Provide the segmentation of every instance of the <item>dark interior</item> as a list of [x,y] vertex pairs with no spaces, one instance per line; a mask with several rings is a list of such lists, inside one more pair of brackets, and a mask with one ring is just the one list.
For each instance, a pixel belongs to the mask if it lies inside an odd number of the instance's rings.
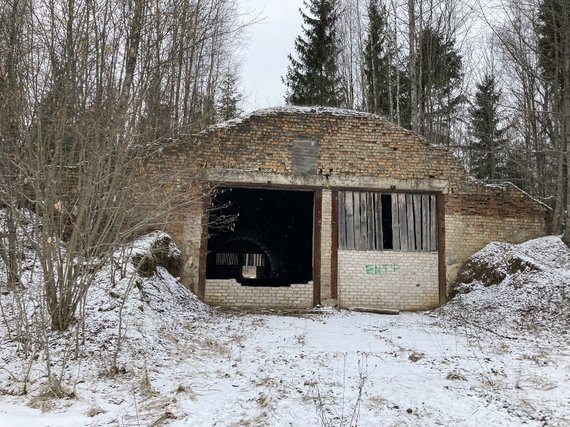
[[235,279],[243,285],[258,286],[285,286],[295,283],[306,283],[312,280],[313,197],[313,193],[309,191],[294,191],[242,188],[227,188],[219,191],[213,200],[214,208],[210,216],[207,267],[206,275],[208,279]]
[[391,194],[381,194],[382,220],[382,225],[383,249],[388,250],[393,249],[393,242],[392,219],[392,215]]

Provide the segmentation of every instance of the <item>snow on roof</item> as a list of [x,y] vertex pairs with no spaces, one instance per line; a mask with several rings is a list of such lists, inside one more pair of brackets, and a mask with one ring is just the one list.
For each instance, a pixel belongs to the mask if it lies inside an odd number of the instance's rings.
[[386,117],[376,114],[348,109],[330,107],[310,106],[312,107],[300,106],[281,106],[279,107],[273,107],[265,108],[253,111],[237,118],[215,124],[207,128],[205,132],[209,130],[218,129],[231,128],[248,120],[255,117],[262,117],[284,115],[292,115],[296,114],[303,115],[316,115],[342,117],[355,117],[368,118],[382,121],[396,128],[398,126],[389,121]]
[[491,183],[486,182],[471,175],[468,175],[468,180],[472,183],[476,184],[481,185],[487,188],[494,189],[506,190],[510,187],[521,193],[528,198],[539,204],[547,210],[552,210],[552,208],[543,202],[529,194],[529,193],[523,190],[518,186],[510,181],[497,182]]

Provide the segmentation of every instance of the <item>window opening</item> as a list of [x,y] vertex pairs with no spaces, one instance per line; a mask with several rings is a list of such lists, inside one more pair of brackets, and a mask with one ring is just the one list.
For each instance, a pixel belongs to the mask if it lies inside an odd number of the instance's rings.
[[379,251],[386,250],[409,251],[434,251],[438,249],[436,195],[394,193],[386,194],[375,192],[341,191],[339,195],[339,248],[344,249]]

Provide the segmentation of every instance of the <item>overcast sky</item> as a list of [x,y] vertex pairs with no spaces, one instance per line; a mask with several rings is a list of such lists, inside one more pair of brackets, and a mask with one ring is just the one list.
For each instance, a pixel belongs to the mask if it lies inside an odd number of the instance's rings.
[[286,74],[288,62],[287,55],[293,52],[294,39],[301,33],[302,18],[299,13],[299,9],[302,5],[302,0],[239,0],[243,12],[251,12],[251,16],[261,15],[262,21],[250,27],[244,50],[241,71],[245,100],[245,113],[260,108],[284,105],[285,88],[280,79]]

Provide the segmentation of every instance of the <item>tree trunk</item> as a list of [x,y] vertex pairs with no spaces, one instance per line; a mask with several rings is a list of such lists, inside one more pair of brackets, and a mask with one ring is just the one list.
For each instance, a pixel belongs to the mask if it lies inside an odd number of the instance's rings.
[[561,118],[562,126],[562,137],[564,140],[564,146],[567,171],[565,184],[566,206],[566,211],[564,233],[562,240],[570,247],[570,153],[570,12],[568,2],[564,0],[561,4],[563,5],[562,10],[562,15],[563,19],[561,31],[561,54],[563,58],[562,104]]
[[567,37],[565,38],[567,43],[564,52],[564,76],[563,98],[562,119],[562,133],[564,154],[566,161],[566,167],[567,169],[565,185],[566,205],[565,225],[563,239],[567,246],[570,247],[570,163],[570,85],[570,48],[568,47],[570,42],[570,29],[567,21],[566,33]]
[[408,0],[408,12],[409,52],[409,63],[410,85],[410,101],[411,125],[412,131],[417,132],[418,130],[418,98],[417,75],[417,63],[416,40],[415,15],[415,0]]

